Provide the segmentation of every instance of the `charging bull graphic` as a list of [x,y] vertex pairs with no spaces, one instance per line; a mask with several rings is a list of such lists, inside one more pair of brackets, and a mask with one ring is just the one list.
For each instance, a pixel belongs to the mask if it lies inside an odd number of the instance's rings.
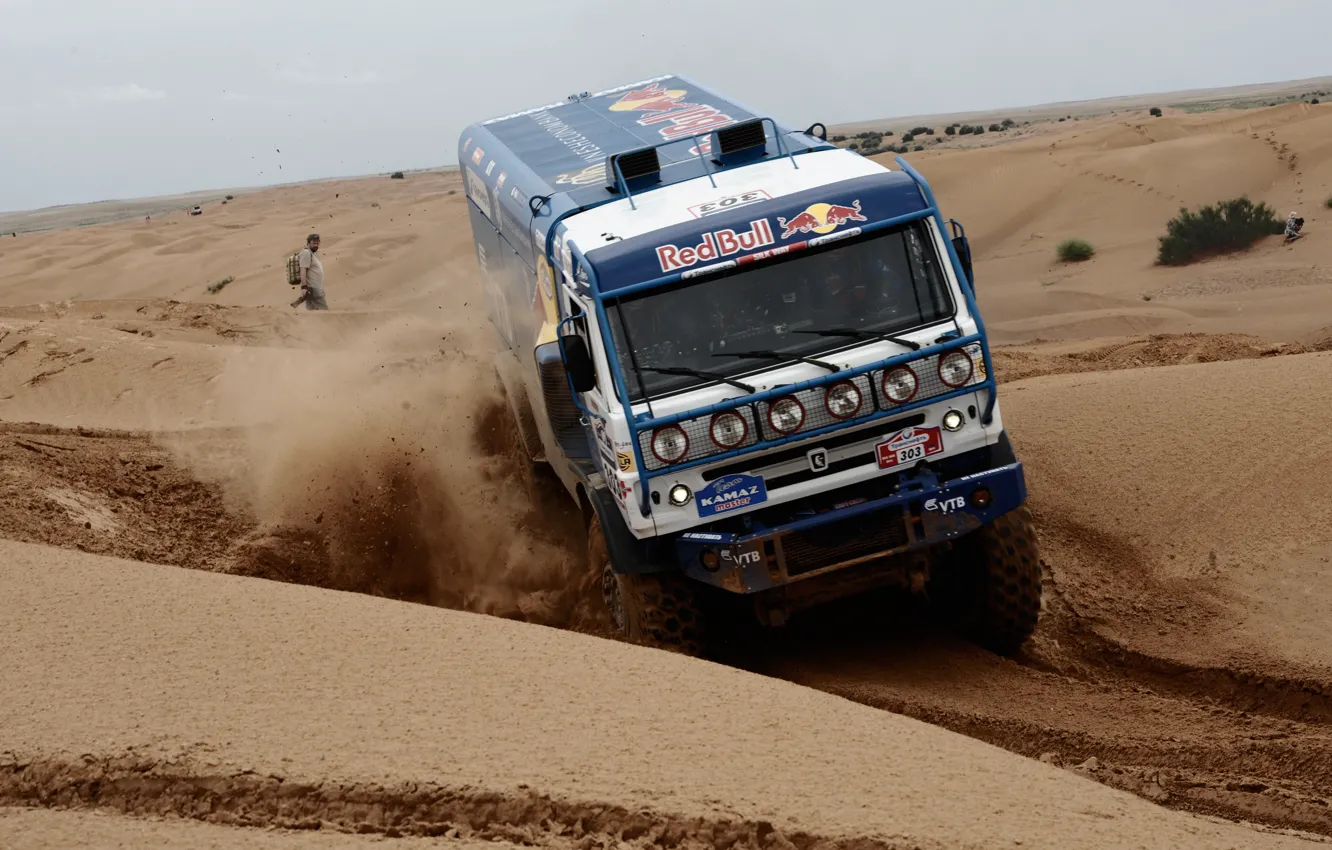
[[822,203],[813,204],[790,220],[778,217],[778,224],[783,230],[780,239],[787,239],[798,233],[809,233],[826,234],[851,221],[864,222],[868,219],[862,214],[859,199],[850,206]]
[[616,102],[609,107],[611,111],[664,112],[675,108],[686,95],[688,91],[680,89],[666,89],[659,83],[654,83],[644,88],[630,91],[618,98]]

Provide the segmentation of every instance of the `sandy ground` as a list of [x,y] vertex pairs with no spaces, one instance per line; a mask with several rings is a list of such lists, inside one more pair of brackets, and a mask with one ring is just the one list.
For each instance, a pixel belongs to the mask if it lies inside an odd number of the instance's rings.
[[[1293,106],[1154,118],[1129,114],[1038,126],[976,148],[911,154],[973,239],[984,316],[995,337],[1005,419],[1027,469],[1050,591],[1039,631],[1020,658],[1003,661],[953,637],[913,610],[886,620],[872,599],[798,617],[786,631],[729,647],[714,664],[610,643],[580,592],[582,528],[560,493],[513,462],[457,175],[328,182],[242,194],[193,218],[180,213],[0,238],[0,690],[0,846],[286,846],[484,840],[587,848],[613,845],[831,847],[1255,847],[1310,845],[1277,829],[1332,836],[1332,653],[1326,646],[1332,491],[1325,479],[1332,337],[1324,200],[1332,191],[1332,107]],[[1178,269],[1153,267],[1155,240],[1176,210],[1242,193],[1305,216],[1308,238]],[[332,313],[292,312],[281,262],[312,230],[322,233]],[[1068,235],[1093,241],[1097,257],[1072,267],[1055,263],[1054,244]]]
[[[1182,817],[1127,794],[905,717],[708,662],[478,615],[52,550],[0,542],[0,586],[13,609],[7,626],[25,639],[9,654],[0,681],[6,698],[0,725],[5,796],[67,804],[92,795],[104,806],[135,812],[190,814],[214,822],[290,826],[311,821],[415,833],[465,823],[469,834],[572,845],[576,828],[635,843],[716,842],[727,834],[764,846],[857,840],[883,847],[1017,846],[1044,847],[1234,846],[1293,847],[1299,842]],[[944,805],[963,785],[981,805]],[[818,718],[793,729],[793,718]]]

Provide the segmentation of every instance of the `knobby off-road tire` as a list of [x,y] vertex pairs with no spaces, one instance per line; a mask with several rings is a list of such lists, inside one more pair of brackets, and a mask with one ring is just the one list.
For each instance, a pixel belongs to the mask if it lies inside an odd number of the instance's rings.
[[998,654],[1008,656],[1015,654],[1036,628],[1041,608],[1042,576],[1037,543],[1030,510],[1025,504],[969,535],[958,543],[951,566],[941,583],[943,604],[966,635],[980,645]]
[[695,589],[688,578],[679,573],[617,574],[613,571],[599,517],[593,512],[588,538],[591,591],[600,593],[609,612],[613,630],[621,637],[631,642],[696,656],[704,655],[706,647],[704,621]]

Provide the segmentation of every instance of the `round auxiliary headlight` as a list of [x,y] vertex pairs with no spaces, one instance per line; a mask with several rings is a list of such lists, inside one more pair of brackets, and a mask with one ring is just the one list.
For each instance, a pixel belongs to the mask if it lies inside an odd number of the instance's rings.
[[962,351],[953,351],[943,356],[940,360],[938,366],[939,379],[947,386],[951,388],[958,388],[964,386],[972,377],[974,366],[972,358]]
[[664,463],[675,463],[683,459],[688,451],[688,438],[682,429],[674,425],[670,425],[658,429],[654,432],[651,441],[651,448],[656,458]]
[[788,435],[794,433],[803,425],[805,417],[805,411],[802,404],[794,397],[788,396],[776,400],[769,409],[768,416],[771,425],[779,434]]
[[746,440],[748,427],[745,419],[739,414],[733,411],[724,411],[713,416],[710,427],[711,440],[720,448],[725,449],[735,448]]
[[676,484],[669,489],[668,498],[671,504],[678,507],[682,506],[688,503],[692,496],[690,489],[686,486],[682,484]]
[[943,428],[951,432],[959,431],[965,423],[964,417],[959,411],[950,409],[944,415],[942,419],[942,424]]
[[909,366],[899,366],[890,370],[883,376],[881,384],[884,396],[893,403],[898,405],[907,403],[915,396],[919,385],[918,379],[914,371]]
[[827,392],[825,398],[825,405],[830,415],[838,419],[847,419],[853,417],[860,411],[862,403],[862,396],[860,390],[855,384],[848,381],[835,384]]

